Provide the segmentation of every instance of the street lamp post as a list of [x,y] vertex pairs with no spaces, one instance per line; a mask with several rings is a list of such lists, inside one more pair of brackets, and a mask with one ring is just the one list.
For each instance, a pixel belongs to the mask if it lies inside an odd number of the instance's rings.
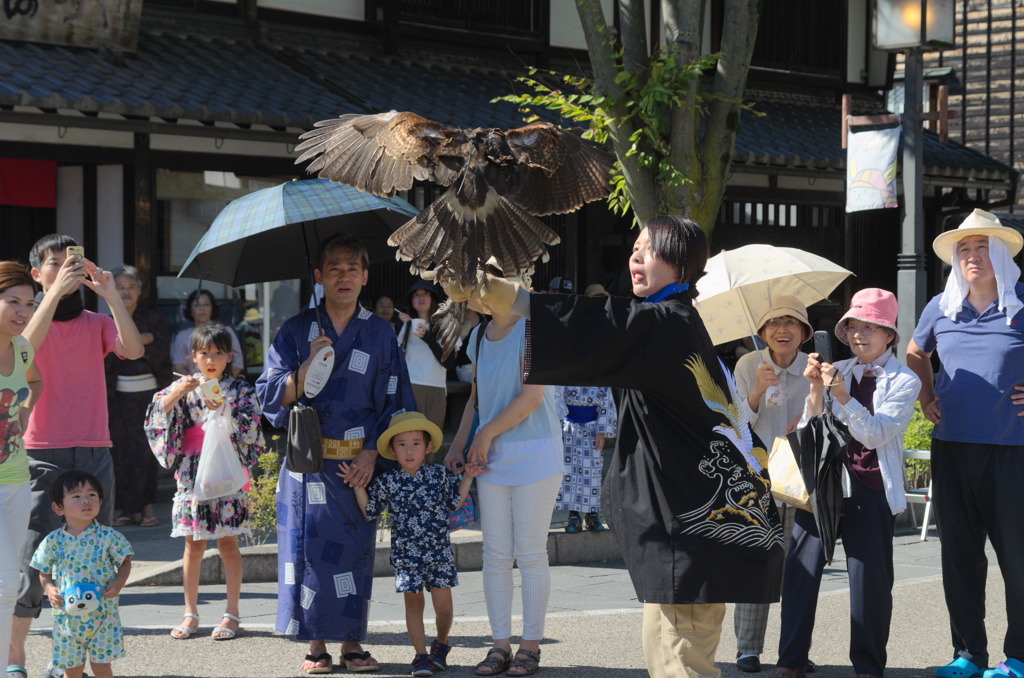
[[954,0],[875,0],[873,34],[875,46],[879,49],[905,52],[904,106],[902,127],[903,161],[904,216],[901,232],[901,250],[897,257],[897,295],[900,303],[897,325],[900,337],[899,355],[903,355],[926,302],[926,288],[924,240],[923,185],[921,166],[923,159],[923,135],[920,118],[923,83],[923,51],[952,45],[954,37]]
[[923,250],[924,241],[923,182],[921,167],[923,159],[923,132],[918,116],[918,108],[921,102],[923,85],[923,58],[920,48],[908,48],[905,53],[904,110],[902,126],[903,160],[904,217],[901,232],[901,249],[897,257],[897,296],[899,303],[897,326],[900,339],[899,356],[904,355],[926,301],[926,256]]

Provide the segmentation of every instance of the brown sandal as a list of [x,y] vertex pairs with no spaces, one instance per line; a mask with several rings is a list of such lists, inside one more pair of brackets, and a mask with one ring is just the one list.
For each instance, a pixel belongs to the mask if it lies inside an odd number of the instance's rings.
[[475,675],[482,676],[492,676],[500,674],[506,671],[510,665],[510,652],[498,647],[492,647],[488,652],[484,660],[476,665],[475,670]]
[[[508,668],[510,671],[507,675],[514,676],[527,676],[535,674],[539,670],[540,658],[540,648],[535,652],[520,648],[512,659]],[[522,671],[511,673],[511,669],[519,669]]]

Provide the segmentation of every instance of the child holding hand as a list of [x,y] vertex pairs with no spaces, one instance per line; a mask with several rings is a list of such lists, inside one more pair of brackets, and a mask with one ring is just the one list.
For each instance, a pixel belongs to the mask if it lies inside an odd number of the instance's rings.
[[[50,494],[53,511],[63,518],[64,526],[45,537],[33,556],[30,565],[40,571],[40,582],[53,610],[53,666],[64,670],[66,678],[79,678],[83,675],[85,662],[88,656],[95,678],[112,678],[111,662],[125,654],[117,597],[130,574],[132,549],[127,540],[117,531],[96,522],[103,500],[103,490],[98,479],[86,471],[70,470],[60,474],[51,485]],[[93,611],[74,616],[65,611],[64,591],[79,584],[95,584],[103,590],[99,601],[90,601]]]
[[[377,440],[377,451],[383,457],[397,461],[400,468],[378,475],[366,489],[354,487],[357,502],[368,520],[375,520],[386,509],[392,517],[391,562],[395,570],[396,591],[404,594],[407,630],[416,654],[412,663],[412,676],[432,676],[434,671],[447,669],[447,656],[451,648],[447,641],[453,618],[452,588],[458,584],[449,532],[449,513],[460,507],[468,494],[474,477],[486,470],[476,464],[465,466],[462,482],[445,467],[437,464],[424,464],[425,457],[443,441],[442,431],[419,412],[403,412],[392,417],[390,426]],[[423,619],[425,603],[423,588],[430,590],[436,617],[437,634],[427,654]],[[338,475],[344,477],[347,464],[343,464]]]
[[164,468],[176,467],[177,490],[172,507],[172,537],[184,537],[183,576],[185,611],[181,625],[173,628],[169,634],[176,639],[188,639],[199,626],[198,591],[201,562],[208,540],[215,540],[224,565],[227,594],[226,611],[210,636],[215,640],[229,640],[235,637],[240,625],[239,604],[242,579],[242,559],[238,544],[238,535],[250,533],[247,486],[233,494],[204,501],[195,498],[194,485],[204,438],[203,424],[223,403],[206,398],[200,384],[215,379],[231,420],[231,441],[243,467],[250,471],[264,450],[264,439],[260,424],[261,411],[252,385],[228,375],[232,354],[231,335],[222,324],[212,323],[193,330],[190,340],[193,360],[200,373],[181,378],[154,395],[147,416],[145,428],[153,453]]

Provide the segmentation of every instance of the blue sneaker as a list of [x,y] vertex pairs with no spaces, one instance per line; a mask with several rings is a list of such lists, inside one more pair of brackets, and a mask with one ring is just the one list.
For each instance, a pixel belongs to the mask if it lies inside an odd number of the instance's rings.
[[1002,662],[995,668],[984,672],[984,678],[1020,678],[1024,677],[1024,663],[1016,659],[1008,658]]
[[435,671],[443,671],[448,668],[447,657],[452,648],[448,644],[440,642],[435,638],[431,645],[429,655],[429,660],[432,667]]
[[412,663],[412,668],[411,675],[415,677],[428,677],[434,675],[429,657],[427,654],[416,654]]
[[936,669],[935,674],[936,678],[972,678],[982,675],[983,670],[972,662],[962,657],[959,657],[949,664]]

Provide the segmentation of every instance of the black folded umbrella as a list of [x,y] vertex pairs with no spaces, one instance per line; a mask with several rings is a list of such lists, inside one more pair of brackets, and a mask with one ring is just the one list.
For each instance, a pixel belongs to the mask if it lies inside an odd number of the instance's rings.
[[851,438],[846,426],[835,417],[831,409],[831,396],[826,401],[823,413],[812,417],[806,426],[789,434],[788,438],[808,490],[810,503],[826,560],[830,564],[833,558],[842,511],[843,494],[842,485],[843,457]]

